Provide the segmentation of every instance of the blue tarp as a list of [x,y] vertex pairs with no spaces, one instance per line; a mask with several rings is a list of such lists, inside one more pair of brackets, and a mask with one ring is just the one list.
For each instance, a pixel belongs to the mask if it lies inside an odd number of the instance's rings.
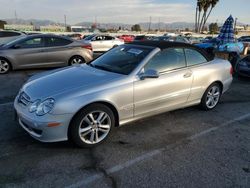
[[235,42],[234,31],[234,26],[233,28],[234,22],[234,20],[232,16],[230,15],[227,19],[222,27],[219,35],[218,38],[220,42],[220,44],[232,43]]

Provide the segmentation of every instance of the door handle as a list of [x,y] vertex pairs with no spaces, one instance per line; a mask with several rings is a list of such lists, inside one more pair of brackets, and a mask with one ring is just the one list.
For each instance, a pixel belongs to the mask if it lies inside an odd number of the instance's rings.
[[188,72],[183,75],[184,78],[188,78],[192,76],[192,72]]

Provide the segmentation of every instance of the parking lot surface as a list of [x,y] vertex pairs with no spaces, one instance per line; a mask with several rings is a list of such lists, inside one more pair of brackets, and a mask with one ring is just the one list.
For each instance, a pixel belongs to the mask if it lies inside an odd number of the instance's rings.
[[250,187],[250,80],[235,78],[231,88],[222,98],[217,108],[208,112],[202,111],[195,107],[188,108],[166,113],[129,124],[116,129],[105,143],[92,149],[79,149],[69,142],[51,143],[40,143],[29,136],[18,124],[14,119],[13,106],[13,100],[21,86],[30,76],[43,70],[30,70],[26,71],[16,71],[6,75],[0,75],[0,183],[0,187],[89,187],[93,188],[98,187]]

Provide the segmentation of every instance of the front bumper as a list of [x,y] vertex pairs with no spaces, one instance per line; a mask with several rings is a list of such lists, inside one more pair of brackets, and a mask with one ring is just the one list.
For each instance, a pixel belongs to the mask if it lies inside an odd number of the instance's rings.
[[[14,107],[16,111],[18,120],[23,129],[27,131],[32,137],[42,142],[55,142],[68,140],[68,127],[73,116],[73,114],[65,114],[59,115],[47,114],[43,116],[38,116],[34,113],[30,113],[27,106],[23,106],[22,104],[18,103],[16,98],[14,103]],[[50,123],[57,123],[60,125],[50,127],[47,125]]]

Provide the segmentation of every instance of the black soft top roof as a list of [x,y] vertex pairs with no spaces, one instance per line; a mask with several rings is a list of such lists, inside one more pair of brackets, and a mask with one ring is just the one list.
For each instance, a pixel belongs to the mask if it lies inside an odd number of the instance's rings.
[[194,49],[198,51],[204,55],[207,59],[207,60],[211,61],[213,59],[209,54],[208,56],[207,52],[200,48],[191,44],[178,42],[174,42],[160,41],[135,41],[129,44],[136,45],[149,46],[153,47],[157,47],[161,49],[162,50],[168,48],[176,48],[174,47],[181,48],[189,48]]

